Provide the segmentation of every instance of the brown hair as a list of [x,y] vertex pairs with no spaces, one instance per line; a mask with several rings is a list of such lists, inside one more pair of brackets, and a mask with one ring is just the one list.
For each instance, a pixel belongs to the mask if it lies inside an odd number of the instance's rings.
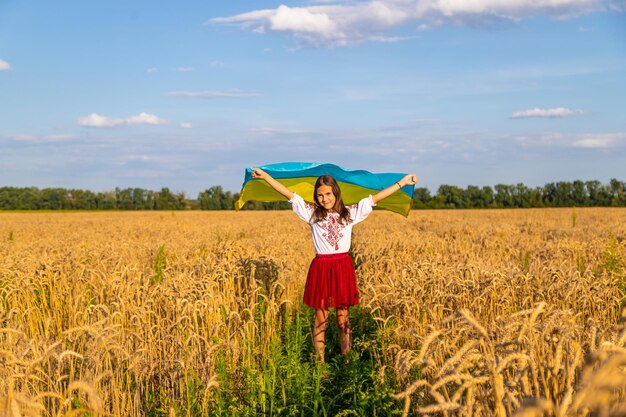
[[346,224],[351,222],[350,213],[344,204],[341,195],[341,191],[339,185],[333,177],[329,175],[322,175],[317,180],[314,187],[314,194],[313,199],[315,202],[315,209],[313,215],[315,222],[322,220],[328,215],[328,210],[319,203],[317,199],[317,192],[318,188],[325,185],[330,186],[335,197],[335,203],[333,209],[336,212],[340,215],[339,223]]

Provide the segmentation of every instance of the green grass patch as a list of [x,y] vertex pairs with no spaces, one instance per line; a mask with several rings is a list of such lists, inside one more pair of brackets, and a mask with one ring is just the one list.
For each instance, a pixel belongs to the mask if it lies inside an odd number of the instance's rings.
[[164,272],[167,265],[167,262],[165,249],[165,245],[161,245],[158,249],[157,253],[153,260],[153,266],[154,274],[152,278],[152,284],[162,284],[164,277]]
[[330,312],[327,334],[326,353],[327,362],[322,364],[315,357],[311,341],[311,332],[313,324],[313,310],[309,309],[287,312],[281,321],[279,330],[271,340],[267,351],[258,350],[245,367],[231,362],[227,351],[221,353],[216,365],[220,386],[214,393],[210,407],[210,414],[218,416],[252,416],[256,415],[273,416],[385,416],[402,415],[402,404],[391,398],[392,394],[399,391],[392,376],[386,376],[381,370],[382,349],[386,348],[383,334],[379,330],[376,322],[368,311],[359,307],[353,307],[350,311],[350,318],[353,334],[353,350],[346,356],[340,354],[338,336],[334,310]]

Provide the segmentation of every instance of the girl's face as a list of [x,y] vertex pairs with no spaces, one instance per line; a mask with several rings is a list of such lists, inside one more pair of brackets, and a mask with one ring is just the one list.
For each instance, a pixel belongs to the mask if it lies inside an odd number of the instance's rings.
[[322,185],[316,189],[316,197],[318,204],[325,208],[326,210],[330,210],[335,206],[336,198],[332,190],[332,187],[327,185]]

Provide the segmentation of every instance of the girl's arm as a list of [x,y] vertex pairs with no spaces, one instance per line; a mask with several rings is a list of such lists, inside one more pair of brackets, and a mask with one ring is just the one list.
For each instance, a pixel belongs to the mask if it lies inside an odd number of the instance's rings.
[[259,168],[251,168],[252,172],[252,178],[259,178],[264,180],[275,190],[279,193],[286,197],[288,200],[292,200],[294,193],[287,188],[282,184],[277,181],[266,172]]
[[407,185],[413,185],[417,183],[417,176],[414,174],[408,174],[403,178],[399,181],[389,187],[382,190],[376,194],[371,197],[376,205],[380,201],[388,197],[399,190],[403,187]]

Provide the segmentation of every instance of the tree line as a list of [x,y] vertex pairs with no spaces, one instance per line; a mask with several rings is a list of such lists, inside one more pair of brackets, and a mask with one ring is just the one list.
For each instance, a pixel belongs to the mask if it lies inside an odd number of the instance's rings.
[[[463,188],[452,185],[441,185],[433,196],[426,187],[416,187],[413,200],[414,209],[482,208],[522,208],[545,207],[626,207],[626,183],[612,178],[608,184],[603,184],[598,180],[548,183],[540,187],[531,188],[521,183],[513,185],[499,184],[494,187],[486,186],[470,186]],[[78,189],[22,187],[0,187],[0,210],[233,210],[240,193],[225,192],[221,186],[213,186],[198,194],[197,199],[190,199],[182,192],[173,192],[168,188],[162,188],[159,192],[140,188],[117,188],[113,191],[99,192]],[[269,203],[249,202],[242,209],[247,210],[271,210],[290,209],[288,202]]]

